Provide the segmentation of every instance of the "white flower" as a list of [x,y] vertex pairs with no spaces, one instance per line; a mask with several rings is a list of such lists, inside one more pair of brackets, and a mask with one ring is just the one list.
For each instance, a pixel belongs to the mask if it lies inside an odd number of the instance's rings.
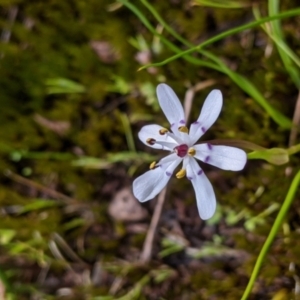
[[164,113],[170,124],[171,131],[168,130],[158,125],[145,125],[138,134],[141,141],[145,144],[153,148],[171,151],[172,153],[157,162],[153,162],[150,166],[150,170],[133,181],[133,192],[135,196],[140,202],[144,202],[153,198],[165,187],[177,166],[183,161],[182,169],[176,175],[177,179],[185,176],[190,180],[194,188],[196,196],[198,209],[201,218],[205,220],[213,216],[216,208],[216,198],[211,184],[195,159],[197,159],[225,170],[237,171],[244,168],[247,158],[246,154],[243,150],[233,147],[228,146],[214,145],[207,143],[195,144],[199,139],[212,125],[216,120],[220,113],[222,106],[222,93],[218,90],[211,91],[205,101],[197,121],[191,124],[189,132],[186,123],[183,108],[178,98],[172,89],[167,84],[159,84],[157,88],[157,94],[160,106]]

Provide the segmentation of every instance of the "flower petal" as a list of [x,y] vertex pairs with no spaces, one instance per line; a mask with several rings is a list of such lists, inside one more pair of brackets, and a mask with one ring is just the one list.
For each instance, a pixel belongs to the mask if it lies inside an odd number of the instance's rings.
[[238,148],[234,147],[217,145],[213,145],[209,143],[205,143],[201,144],[195,145],[193,147],[196,151],[194,157],[204,162],[215,166],[221,169],[234,171],[238,171],[243,169],[247,161],[247,157],[246,153],[242,150]]
[[189,163],[187,164],[187,168],[186,173],[187,177],[191,182],[194,188],[196,196],[198,211],[201,219],[206,220],[210,218],[214,215],[216,208],[216,200],[214,191],[212,186],[210,182],[194,158],[189,157]]
[[190,135],[193,141],[193,144],[198,141],[198,140],[212,125],[215,122],[219,115],[222,108],[223,103],[222,94],[220,90],[212,90],[207,97],[203,105],[202,109],[198,118],[196,122],[192,123],[190,127]]
[[[167,169],[171,164],[173,162],[178,158],[179,158],[177,154],[176,153],[172,153],[172,154],[166,156],[159,160],[157,164],[158,165],[162,166],[165,169]],[[181,158],[180,159],[181,161]]]
[[173,132],[177,133],[178,127],[183,126],[184,126],[186,122],[185,120],[184,111],[181,103],[173,90],[167,85],[163,83],[158,85],[156,91],[157,91],[157,95],[160,106],[169,122],[171,124],[171,128]]
[[[177,145],[177,142],[171,138],[171,137],[166,134],[162,135],[158,131],[164,128],[160,126],[155,124],[151,124],[153,125],[147,125],[143,127],[142,128],[138,134],[138,135],[140,139],[144,144],[148,146],[156,149],[160,149],[172,151]],[[157,144],[151,145],[146,142],[148,138],[152,138],[158,141],[169,143],[170,143],[169,148],[166,143],[164,146]]]
[[[140,202],[144,202],[154,198],[166,185],[171,177],[175,168],[178,166],[182,159],[173,154],[172,154],[161,160],[162,164],[160,164],[156,169],[150,170],[134,180],[133,185],[133,194]],[[172,156],[175,158],[169,161],[168,157]]]

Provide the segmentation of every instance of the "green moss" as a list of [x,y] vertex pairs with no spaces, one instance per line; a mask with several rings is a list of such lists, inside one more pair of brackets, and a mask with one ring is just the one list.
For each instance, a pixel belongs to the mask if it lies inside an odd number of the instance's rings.
[[[23,287],[14,291],[18,299],[41,297],[54,300],[61,287],[69,288],[73,294],[63,299],[74,299],[109,295],[120,276],[124,278],[114,295],[123,296],[147,273],[152,280],[143,288],[144,298],[179,299],[239,299],[251,272],[257,255],[276,217],[276,211],[270,214],[250,233],[245,227],[245,222],[264,211],[274,203],[281,205],[299,162],[298,155],[293,156],[288,165],[277,167],[258,161],[249,161],[244,171],[238,173],[223,171],[207,165],[200,164],[214,186],[219,205],[220,219],[213,225],[199,221],[194,192],[188,180],[172,180],[163,212],[162,219],[153,247],[153,259],[148,266],[134,265],[143,247],[145,233],[127,232],[127,224],[116,223],[108,214],[108,204],[121,187],[130,187],[132,180],[128,175],[128,169],[138,168],[138,174],[149,167],[140,161],[118,162],[107,169],[89,170],[71,166],[72,158],[87,156],[106,159],[107,155],[129,150],[119,112],[127,115],[131,125],[137,150],[162,155],[147,148],[137,138],[138,131],[145,124],[156,123],[168,127],[168,122],[153,99],[154,87],[162,80],[172,86],[182,101],[187,88],[208,79],[214,79],[216,84],[195,94],[190,120],[195,120],[210,89],[219,88],[224,96],[224,105],[219,119],[201,140],[216,139],[242,139],[267,147],[287,147],[290,132],[279,128],[259,105],[224,75],[214,70],[193,65],[181,59],[154,70],[137,71],[141,64],[135,59],[139,51],[129,43],[130,38],[143,37],[149,49],[151,62],[161,61],[174,53],[161,43],[159,51],[154,51],[153,36],[125,6],[110,12],[112,1],[98,0],[69,2],[54,0],[46,3],[35,1],[5,1],[0,16],[0,23],[4,29],[8,26],[8,11],[15,2],[19,11],[12,27],[10,42],[1,44],[0,90],[0,169],[23,176],[23,168],[31,169],[26,178],[32,182],[21,183],[12,177],[1,176],[0,201],[1,227],[16,232],[12,240],[3,247],[0,260],[5,262],[5,272],[15,272],[9,279],[12,285]],[[275,46],[269,56],[264,55],[270,40],[259,27],[220,41],[206,48],[223,60],[233,70],[247,77],[262,93],[271,105],[290,118],[293,116],[298,90],[292,83]],[[171,4],[163,1],[152,4],[172,28],[195,45],[219,32],[246,22],[252,8],[224,10],[190,5],[176,0]],[[260,281],[254,292],[253,299],[274,293],[293,284],[292,274],[286,270],[291,261],[297,261],[299,254],[297,240],[299,207],[297,195],[286,221],[290,228],[290,233],[279,232],[278,237],[260,274]],[[187,240],[190,247],[199,249],[215,235],[221,236],[221,244],[244,255],[240,260],[236,257],[210,257],[199,260],[191,257],[186,249],[177,254],[160,259],[158,255],[162,238],[175,232]],[[86,93],[70,94],[47,94],[46,80],[65,77],[85,87]],[[296,53],[299,46],[297,28],[299,17],[282,20],[284,34],[289,45]],[[53,254],[48,247],[55,233],[59,233],[66,243],[86,264],[78,263],[64,247],[59,247],[65,262]],[[174,269],[174,275],[159,283],[152,279],[151,270],[158,269],[165,264]],[[91,46],[92,41],[108,43],[113,54],[111,60],[105,61]],[[18,213],[25,205],[34,203],[38,198],[58,202],[57,206],[44,207],[24,213]],[[51,190],[60,192],[76,200],[71,204],[48,195],[45,190],[37,189],[33,182]],[[66,131],[56,130],[36,120],[37,114],[54,125],[64,121],[69,127]],[[140,1],[133,1],[155,27],[157,23]],[[65,276],[71,268],[81,280],[75,283]],[[186,49],[163,29],[162,34],[182,49]],[[298,6],[296,1],[281,4],[281,10]],[[36,278],[45,273],[45,278],[36,292]],[[142,205],[153,215],[154,201]],[[101,262],[101,273],[94,275],[95,262]],[[118,267],[113,271],[104,269],[105,262]],[[227,216],[240,216],[235,222],[228,224]],[[100,288],[88,277],[99,276]],[[59,283],[49,288],[51,278],[58,279]],[[43,259],[51,263],[46,273],[44,268]],[[19,254],[13,247],[25,246]],[[264,14],[267,8],[263,3],[260,8]],[[120,80],[126,88],[119,88]],[[150,220],[141,220],[143,226]],[[123,272],[126,266],[131,272]]]

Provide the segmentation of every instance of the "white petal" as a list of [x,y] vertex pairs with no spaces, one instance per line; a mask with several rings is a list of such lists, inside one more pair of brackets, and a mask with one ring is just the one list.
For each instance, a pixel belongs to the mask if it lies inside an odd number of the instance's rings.
[[214,191],[212,186],[210,182],[204,173],[199,166],[195,159],[190,158],[190,162],[187,166],[187,178],[190,179],[195,191],[197,203],[198,211],[201,219],[206,220],[210,218],[214,215],[216,208],[216,200]]
[[162,166],[165,170],[170,164],[170,163],[174,162],[178,157],[176,153],[172,153],[172,154],[166,156],[161,159],[157,164],[158,165]]
[[169,122],[171,124],[171,128],[174,133],[177,133],[178,127],[183,126],[184,126],[186,122],[185,121],[184,111],[181,103],[176,95],[172,89],[167,85],[162,83],[158,85],[156,91],[157,91],[157,95],[160,106]]
[[[161,126],[154,124],[150,125],[147,125],[143,127],[142,128],[138,134],[139,137],[142,142],[146,145],[153,148],[158,149],[168,150],[171,151],[178,145],[176,141],[166,134],[162,135],[159,132],[160,129],[164,129]],[[158,141],[166,142],[167,143],[172,143],[169,145],[165,144],[164,146],[158,144],[150,145],[146,142],[147,139],[152,138]]]
[[203,105],[202,109],[198,118],[196,122],[192,123],[190,127],[190,135],[193,141],[193,143],[197,142],[200,137],[209,129],[216,120],[218,117],[220,113],[222,108],[223,102],[221,91],[217,90],[212,90],[207,97]]
[[181,140],[182,140],[184,144],[186,144],[190,146],[194,145],[193,144],[190,137],[188,133],[183,132],[179,132],[180,134]]
[[239,148],[233,147],[228,146],[214,145],[207,143],[192,146],[197,151],[194,157],[204,162],[215,166],[221,169],[235,171],[242,170],[245,165],[247,160],[247,156],[245,152]]
[[186,170],[189,163],[190,163],[191,157],[190,156],[186,156],[185,158],[184,156],[183,162],[182,169]]
[[134,180],[133,185],[133,194],[140,202],[144,202],[154,198],[167,184],[173,173],[174,169],[178,166],[182,159],[176,156],[175,160],[168,161],[168,157],[174,154],[171,154],[164,159],[166,160],[160,160],[165,162],[158,167],[152,170],[150,170]]

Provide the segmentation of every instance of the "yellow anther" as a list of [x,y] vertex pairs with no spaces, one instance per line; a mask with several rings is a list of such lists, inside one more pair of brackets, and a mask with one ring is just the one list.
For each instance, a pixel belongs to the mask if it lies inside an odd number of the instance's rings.
[[188,133],[189,131],[187,127],[186,126],[182,126],[177,129],[181,132]]
[[150,145],[154,145],[156,141],[156,140],[152,138],[148,138],[146,141],[146,143]]
[[189,148],[188,151],[188,155],[193,156],[196,154],[196,150],[193,148]]
[[151,169],[155,169],[156,165],[156,161],[154,161],[150,164],[149,169],[153,170]]
[[165,128],[162,128],[159,130],[159,134],[162,135],[167,134],[165,133],[169,132],[169,130]]
[[177,174],[176,172],[176,178],[179,179],[180,179],[186,176],[186,170],[185,169],[181,169]]

